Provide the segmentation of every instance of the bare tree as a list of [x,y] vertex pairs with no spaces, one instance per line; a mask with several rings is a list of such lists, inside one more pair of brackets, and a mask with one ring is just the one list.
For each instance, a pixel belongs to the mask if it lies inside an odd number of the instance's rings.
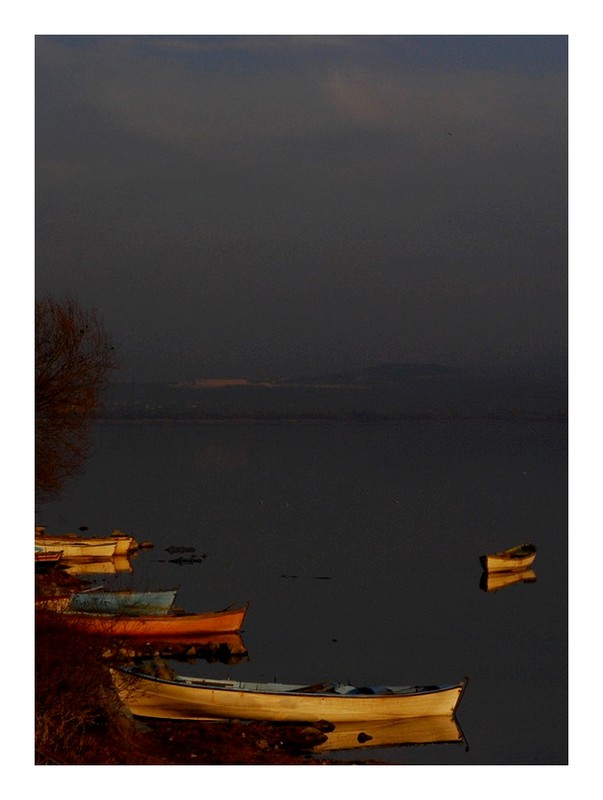
[[57,302],[48,296],[36,303],[35,324],[35,340],[36,498],[41,502],[59,493],[67,479],[79,471],[89,453],[91,421],[99,405],[101,391],[107,386],[109,371],[118,367],[118,363],[111,340],[99,319],[96,310],[82,310],[70,295]]

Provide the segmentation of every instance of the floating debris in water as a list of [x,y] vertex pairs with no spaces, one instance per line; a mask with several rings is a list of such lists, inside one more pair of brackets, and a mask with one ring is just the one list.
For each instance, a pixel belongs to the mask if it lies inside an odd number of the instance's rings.
[[201,563],[206,558],[207,558],[206,554],[201,554],[203,555],[199,557],[193,556],[179,556],[175,558],[169,560],[170,563],[183,564],[194,564]]

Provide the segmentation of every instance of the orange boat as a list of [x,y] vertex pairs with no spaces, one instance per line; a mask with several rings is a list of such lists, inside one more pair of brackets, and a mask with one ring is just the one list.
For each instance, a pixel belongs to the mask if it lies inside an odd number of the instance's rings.
[[186,637],[218,633],[237,633],[241,630],[248,607],[248,603],[245,607],[214,612],[194,613],[174,612],[166,614],[142,616],[116,616],[108,614],[99,614],[50,611],[46,610],[40,613],[46,615],[48,620],[55,624],[67,627],[87,633],[102,634],[109,636],[134,638],[161,641],[168,640],[172,637]]

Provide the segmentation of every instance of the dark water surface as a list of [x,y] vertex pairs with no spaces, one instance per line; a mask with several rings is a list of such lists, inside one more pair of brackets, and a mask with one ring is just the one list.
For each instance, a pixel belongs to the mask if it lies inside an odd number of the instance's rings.
[[[96,449],[83,474],[70,485],[62,498],[38,510],[35,521],[57,534],[88,525],[91,534],[103,535],[117,528],[156,546],[133,559],[134,573],[97,577],[109,587],[180,588],[177,603],[190,611],[207,611],[251,601],[243,636],[250,660],[234,665],[198,663],[184,668],[190,672],[243,679],[309,683],[329,679],[365,685],[453,683],[467,675],[471,679],[457,715],[468,744],[373,749],[351,753],[396,764],[458,765],[567,764],[567,426],[559,423],[406,421],[393,423],[99,423],[96,432]],[[537,544],[536,582],[517,584],[489,594],[481,589],[479,555],[527,541]],[[165,547],[192,546],[207,558],[193,565],[173,564]]]

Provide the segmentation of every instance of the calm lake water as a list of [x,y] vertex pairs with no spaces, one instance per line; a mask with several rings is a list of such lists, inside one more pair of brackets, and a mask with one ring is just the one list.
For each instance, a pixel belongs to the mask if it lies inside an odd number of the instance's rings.
[[[559,423],[406,421],[393,423],[99,423],[95,435],[95,454],[60,499],[38,510],[35,520],[57,534],[87,525],[93,535],[103,535],[117,528],[156,546],[134,558],[132,574],[98,575],[95,581],[111,587],[180,588],[176,603],[190,611],[207,611],[250,601],[243,637],[250,659],[240,664],[186,664],[181,671],[242,679],[309,683],[329,679],[363,685],[452,683],[468,675],[470,682],[457,714],[468,746],[432,744],[418,747],[391,747],[341,753],[341,759],[365,757],[397,764],[454,765],[567,764],[567,426]],[[534,569],[537,580],[486,593],[480,586],[479,554],[532,540],[539,547]],[[193,565],[173,564],[165,547],[190,546],[208,557]]]

